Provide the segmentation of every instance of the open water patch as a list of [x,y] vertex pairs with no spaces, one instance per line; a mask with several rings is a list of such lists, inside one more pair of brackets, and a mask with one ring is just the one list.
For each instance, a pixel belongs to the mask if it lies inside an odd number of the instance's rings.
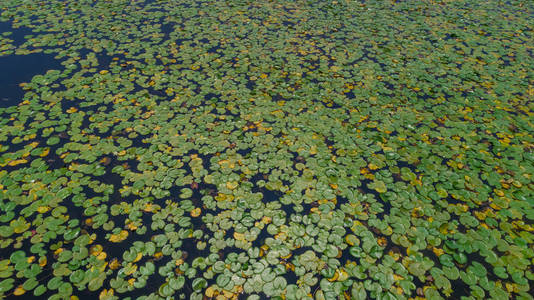
[[64,69],[60,61],[55,59],[53,54],[46,54],[41,52],[39,53],[34,53],[22,56],[20,55],[11,55],[0,57],[0,68],[3,72],[0,72],[0,107],[7,107],[17,105],[23,101],[25,92],[20,84],[28,82],[36,75],[45,74],[47,70],[58,69]]

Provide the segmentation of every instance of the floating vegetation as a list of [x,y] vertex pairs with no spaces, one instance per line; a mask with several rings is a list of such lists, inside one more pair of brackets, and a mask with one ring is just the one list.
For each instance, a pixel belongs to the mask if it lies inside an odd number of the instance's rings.
[[0,34],[0,56],[4,59],[41,53],[52,55],[62,64],[19,84],[25,93],[19,104],[0,109],[0,298],[96,299],[227,298],[322,299],[413,299],[419,297],[431,299],[533,299],[534,227],[534,92],[533,21],[534,1],[373,1],[176,1],[62,0],[32,1],[2,0],[0,6],[2,28],[31,32],[21,37],[6,31]]

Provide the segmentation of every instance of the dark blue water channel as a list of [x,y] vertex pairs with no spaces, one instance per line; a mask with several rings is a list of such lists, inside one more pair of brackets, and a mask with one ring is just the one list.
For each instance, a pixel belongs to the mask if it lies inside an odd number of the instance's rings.
[[[35,75],[44,74],[49,70],[54,69],[62,69],[63,67],[60,63],[60,61],[55,59],[55,55],[41,52],[22,55],[11,54],[6,56],[0,56],[0,107],[7,107],[17,105],[23,101],[24,91],[19,85],[25,82],[29,82]],[[0,34],[11,32],[8,38],[13,40],[16,47],[25,41],[24,36],[31,34],[31,30],[27,28],[13,28],[9,22],[0,22]]]

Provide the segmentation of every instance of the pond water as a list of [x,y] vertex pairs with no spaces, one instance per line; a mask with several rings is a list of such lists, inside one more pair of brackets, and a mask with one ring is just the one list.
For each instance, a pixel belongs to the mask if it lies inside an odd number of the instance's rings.
[[0,57],[0,67],[2,71],[0,75],[0,90],[2,90],[2,96],[0,100],[0,107],[6,107],[18,105],[22,100],[24,96],[24,90],[18,85],[31,81],[34,75],[42,74],[51,69],[60,69],[62,67],[59,61],[54,59],[54,54],[34,53],[33,54],[21,56],[17,55],[12,55]]
[[0,3],[0,298],[19,299],[417,299],[533,299],[534,219],[534,108],[533,3],[521,1],[166,1],[65,1],[23,2],[11,0]]

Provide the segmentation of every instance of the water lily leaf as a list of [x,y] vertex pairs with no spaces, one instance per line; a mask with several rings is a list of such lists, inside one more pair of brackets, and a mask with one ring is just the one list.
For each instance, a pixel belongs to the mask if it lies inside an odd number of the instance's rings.
[[447,254],[444,254],[439,257],[439,259],[441,264],[448,267],[453,267],[455,266],[453,261],[453,257]]
[[460,271],[460,277],[462,280],[464,282],[469,285],[473,285],[477,283],[478,279],[478,277],[474,274],[472,272],[468,272]]
[[444,266],[443,271],[446,277],[452,280],[455,280],[459,278],[460,274],[458,268],[457,269],[454,265],[453,267],[445,267]]
[[451,288],[451,284],[449,280],[444,276],[441,275],[435,278],[434,277],[436,287],[437,287],[446,291],[450,292],[448,293],[452,292]]
[[274,280],[276,276],[276,272],[275,274],[270,268],[265,268],[261,274],[261,277],[264,282],[270,282]]
[[181,190],[180,198],[183,199],[187,199],[191,197],[193,193],[193,191],[192,190],[188,188],[185,188]]
[[163,297],[169,297],[173,295],[174,293],[173,287],[172,289],[169,284],[169,283],[165,283],[161,285],[158,290],[159,295]]
[[25,291],[29,291],[34,289],[39,283],[35,278],[29,278],[24,282],[22,286]]
[[286,288],[287,284],[287,282],[285,278],[281,276],[279,276],[275,278],[273,282],[273,287],[278,290],[283,290]]
[[456,261],[460,264],[464,264],[467,263],[467,256],[462,252],[458,253],[454,253],[453,256]]
[[469,268],[468,266],[468,271],[472,272],[475,275],[481,278],[486,276],[487,274],[486,268],[481,264],[475,261],[476,262],[472,262],[472,264]]
[[72,283],[79,283],[83,281],[85,277],[85,272],[79,269],[77,270],[76,270],[70,274],[69,278]]
[[424,267],[422,263],[418,262],[412,262],[408,267],[408,271],[412,274],[419,277],[424,275],[426,273],[426,269]]
[[222,261],[218,261],[213,264],[213,268],[214,272],[219,273],[223,272],[226,267],[225,263]]
[[523,272],[515,272],[511,274],[512,280],[518,284],[522,285],[526,285],[528,284],[528,280],[526,279],[522,273]]
[[207,285],[207,281],[203,278],[197,278],[193,280],[192,286],[194,291],[199,291],[206,287]]
[[367,299],[367,293],[364,287],[362,286],[355,286],[357,285],[353,286],[351,290],[351,294],[352,298],[358,300],[362,300]]
[[177,290],[179,290],[184,286],[185,282],[185,277],[181,276],[178,277],[169,279],[169,285],[172,289]]
[[218,276],[216,281],[218,286],[223,288],[229,283],[231,279],[230,276],[224,275],[226,274],[222,274]]
[[61,284],[58,289],[58,293],[60,296],[68,298],[68,297],[72,295],[72,293],[73,289],[71,284],[67,282],[65,282]]
[[0,226],[0,237],[4,238],[8,238],[9,237],[14,233],[14,229],[12,227],[8,226]]
[[476,297],[480,299],[484,298],[485,297],[485,293],[483,289],[480,287],[476,285],[472,286],[471,285],[472,294]]
[[51,290],[55,290],[58,289],[63,282],[61,277],[55,277],[50,280],[49,280],[47,284],[47,288]]
[[105,277],[105,273],[100,273],[103,274],[98,276],[98,277],[91,279],[88,283],[88,289],[91,291],[95,291],[99,289],[103,285]]
[[123,258],[124,260],[129,262],[134,261],[137,257],[138,253],[137,252],[134,248],[131,248],[131,249],[124,252],[123,254]]
[[380,180],[375,180],[377,181],[373,181],[370,185],[369,183],[369,188],[373,189],[380,193],[384,193],[388,191],[387,190],[386,186],[384,182]]
[[72,240],[78,237],[79,233],[80,233],[80,229],[78,228],[68,229],[64,234],[64,238],[67,240]]
[[36,296],[38,297],[44,294],[45,292],[46,294],[47,289],[45,285],[41,284],[37,286],[33,291],[34,296]]
[[506,279],[508,278],[508,274],[505,268],[501,266],[497,267],[495,267],[494,270],[495,275],[502,279]]
[[0,281],[0,292],[4,293],[12,289],[15,281],[13,278],[8,278],[6,279],[2,279],[4,280]]
[[355,246],[349,249],[350,254],[354,257],[358,258],[363,257],[365,257],[365,254],[362,248]]
[[140,289],[144,288],[145,286],[146,288],[147,280],[143,277],[139,277],[133,284],[134,287]]
[[47,141],[47,145],[51,145],[50,146],[58,144],[60,142],[60,138],[56,136],[54,136],[50,137]]
[[10,255],[10,260],[13,264],[17,264],[26,261],[26,256],[25,252],[21,250],[18,250],[14,252]]
[[155,271],[155,266],[151,261],[147,262],[145,266],[140,267],[140,273],[143,275],[148,276],[154,273]]

